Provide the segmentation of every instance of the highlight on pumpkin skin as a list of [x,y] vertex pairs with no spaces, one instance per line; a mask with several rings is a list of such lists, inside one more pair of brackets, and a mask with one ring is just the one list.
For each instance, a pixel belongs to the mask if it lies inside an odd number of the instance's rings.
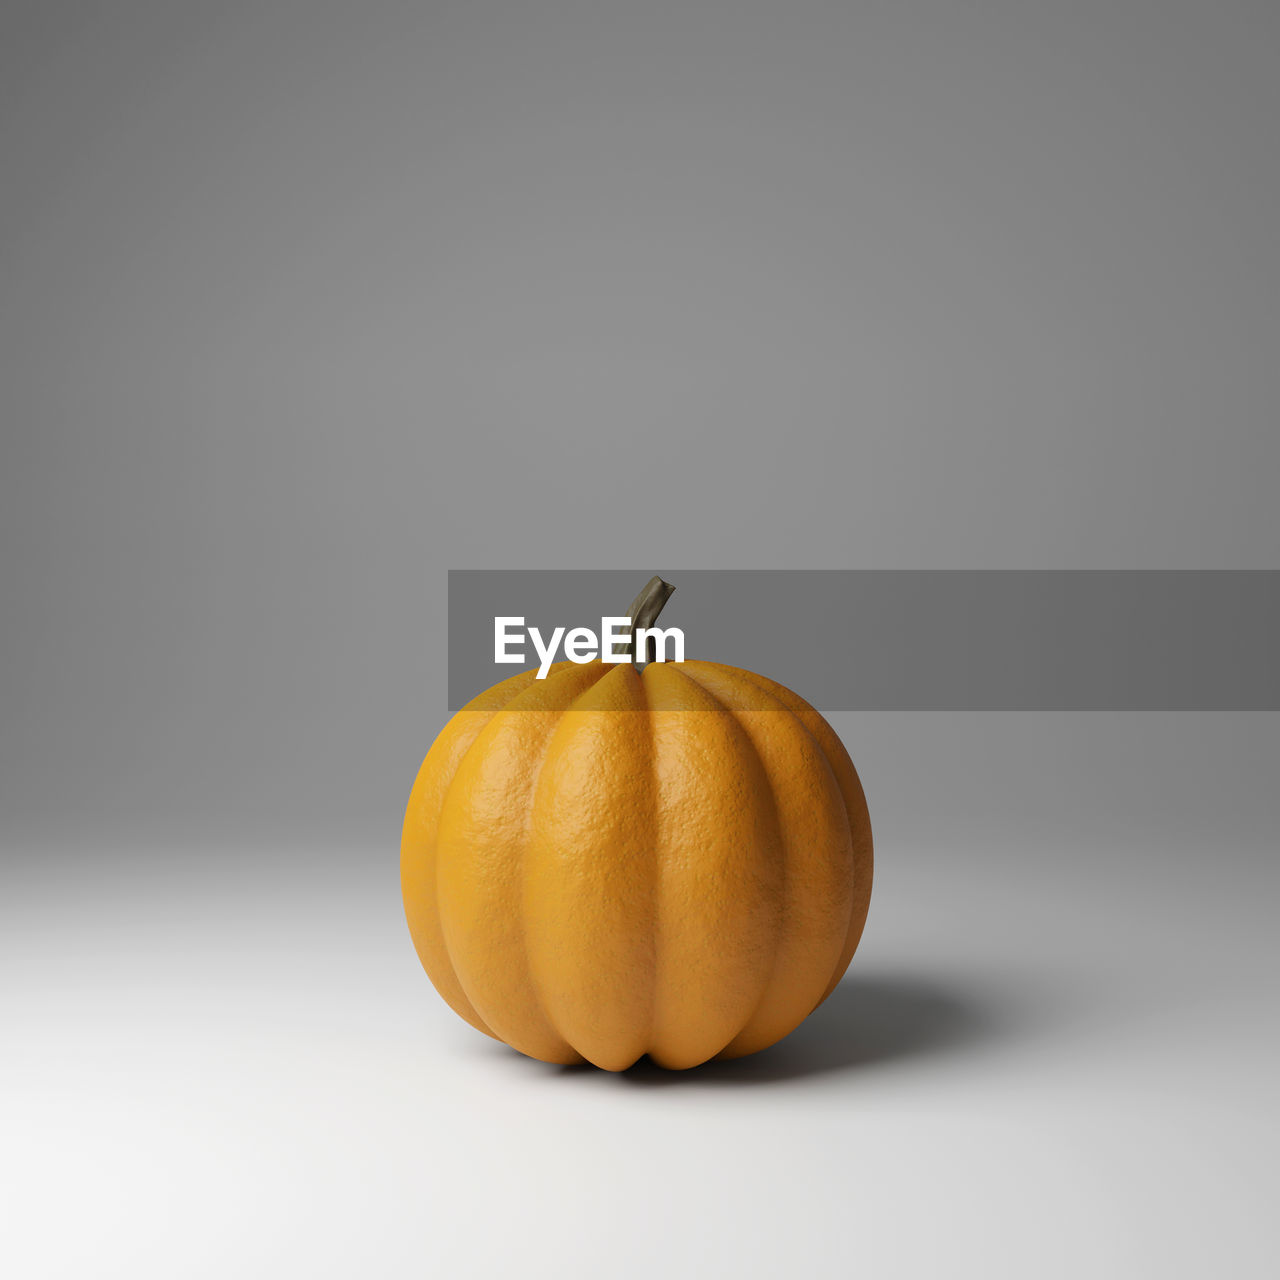
[[[837,735],[809,703],[765,677],[712,662],[609,664],[556,663],[543,682],[527,670],[480,694],[452,718],[424,760],[411,794],[403,829],[401,874],[407,922],[422,964],[443,998],[470,1024],[535,1059],[622,1071],[644,1055],[673,1070],[757,1052],[791,1032],[837,985],[862,935],[871,886],[871,832],[860,781]],[[655,578],[636,601],[652,613]]]

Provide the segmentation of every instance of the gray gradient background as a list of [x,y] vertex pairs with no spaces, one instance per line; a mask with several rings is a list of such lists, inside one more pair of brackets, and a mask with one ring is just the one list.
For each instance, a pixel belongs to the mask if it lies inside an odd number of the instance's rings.
[[1257,1276],[1269,1268],[1275,1188],[1277,716],[1266,713],[835,715],[868,789],[878,841],[878,887],[863,948],[833,1001],[781,1047],[729,1069],[616,1077],[544,1069],[478,1037],[433,996],[404,934],[395,875],[400,814],[415,767],[443,718],[447,567],[1274,568],[1280,561],[1280,254],[1277,249],[1280,8],[1262,3],[63,4],[0,6],[0,1036],[0,1264],[13,1276],[396,1275]]

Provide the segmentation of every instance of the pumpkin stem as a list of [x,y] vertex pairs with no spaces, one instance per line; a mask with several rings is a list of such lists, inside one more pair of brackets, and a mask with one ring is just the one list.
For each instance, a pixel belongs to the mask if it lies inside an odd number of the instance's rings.
[[[620,651],[634,663],[637,659],[634,650],[634,629],[651,627],[676,588],[656,575],[649,580],[628,609],[627,615],[632,621],[626,633],[628,638]],[[648,637],[649,646],[653,652],[654,638]]]

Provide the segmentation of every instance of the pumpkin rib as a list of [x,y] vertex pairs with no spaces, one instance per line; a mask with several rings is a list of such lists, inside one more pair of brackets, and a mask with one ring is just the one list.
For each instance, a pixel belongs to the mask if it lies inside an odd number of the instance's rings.
[[[494,715],[505,709],[536,680],[536,669],[528,668],[479,693],[455,713],[437,739],[419,769],[406,810],[401,839],[401,884],[407,924],[420,962],[439,994],[462,1018],[490,1037],[498,1039],[465,994],[446,946],[438,908],[437,864],[436,851],[440,815],[447,792],[466,754]],[[431,800],[420,799],[422,791],[435,792]],[[552,672],[568,664],[553,664]]]
[[[782,880],[778,903],[773,952],[769,968],[749,1013],[729,1039],[713,1056],[718,1058],[725,1054],[753,1023],[769,992],[778,971],[789,912],[790,885],[788,849],[774,790],[771,785],[763,791],[769,798],[778,830],[781,856],[779,862]],[[763,758],[749,730],[733,708],[694,674],[687,670],[683,673],[709,696],[716,705],[721,708],[738,723],[747,738],[765,776],[772,782],[767,764]]]
[[648,1043],[648,1055],[661,1066],[684,1070],[716,1056],[752,1014],[772,972],[781,931],[779,882],[783,874],[782,835],[765,765],[741,723],[678,664],[648,664],[643,677],[649,689],[658,801],[654,834],[657,962],[654,978],[654,1019]]
[[[754,1012],[720,1054],[727,1059],[758,1051],[782,1038],[814,1007],[827,983],[846,936],[853,899],[852,872],[852,837],[841,791],[821,746],[793,710],[766,690],[745,679],[738,669],[717,664],[696,665],[690,674],[735,715],[757,745],[777,803],[784,845],[784,929],[773,971]],[[796,758],[808,761],[800,774],[818,788],[817,794],[795,791]],[[828,907],[834,894],[845,900],[845,908],[834,915]]]
[[661,870],[658,837],[660,796],[657,757],[657,735],[655,729],[650,686],[644,678],[644,669],[639,670],[642,702],[642,730],[645,735],[648,766],[645,782],[652,800],[646,837],[650,851],[648,871],[651,958],[647,984],[648,1015],[645,1021],[641,1057],[645,1057],[653,1041],[657,1020],[657,972],[662,940],[659,892]]
[[523,876],[526,956],[534,993],[548,1022],[580,1057],[607,1071],[624,1070],[643,1054],[652,1007],[653,928],[635,906],[653,884],[652,866],[646,867],[654,805],[653,788],[643,784],[653,767],[644,684],[631,664],[620,664],[582,691],[561,716],[539,764],[530,807],[530,838],[525,850]]
[[448,722],[420,766],[406,809],[401,838],[401,884],[407,924],[419,959],[437,991],[456,1013],[485,1034],[499,1039],[475,1010],[462,988],[443,939],[436,882],[436,851],[440,811],[446,793],[461,762],[487,723],[533,681],[535,670],[523,671],[484,691],[464,705]]
[[490,721],[472,743],[445,794],[440,815],[440,839],[445,848],[437,866],[443,936],[460,985],[479,1015],[503,1040],[528,1056],[565,1064],[581,1063],[582,1058],[551,1026],[536,999],[528,969],[521,909],[523,897],[522,861],[529,837],[529,804],[546,747],[566,707],[605,673],[604,664],[564,664],[556,674],[531,684],[505,706],[506,714]]
[[874,844],[865,794],[856,767],[842,741],[820,712],[794,691],[758,673],[743,670],[742,674],[791,708],[816,738],[834,773],[845,802],[854,848],[855,894],[845,944],[830,983],[815,1009],[827,999],[843,977],[861,940],[869,910],[874,877]]

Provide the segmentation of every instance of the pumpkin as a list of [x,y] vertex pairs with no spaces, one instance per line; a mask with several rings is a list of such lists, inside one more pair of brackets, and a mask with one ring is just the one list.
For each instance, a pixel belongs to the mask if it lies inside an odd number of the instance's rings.
[[[837,986],[858,944],[871,898],[872,842],[867,806],[857,773],[839,738],[819,713],[793,692],[762,676],[708,661],[615,663],[557,663],[542,681],[529,669],[480,694],[451,719],[428,752],[413,786],[402,829],[401,881],[408,927],[424,968],[445,1002],[473,1026],[537,1060],[623,1070],[645,1055],[660,1066],[679,1069],[760,1051],[791,1032]],[[673,588],[655,578],[631,607],[633,626],[648,626]]]

